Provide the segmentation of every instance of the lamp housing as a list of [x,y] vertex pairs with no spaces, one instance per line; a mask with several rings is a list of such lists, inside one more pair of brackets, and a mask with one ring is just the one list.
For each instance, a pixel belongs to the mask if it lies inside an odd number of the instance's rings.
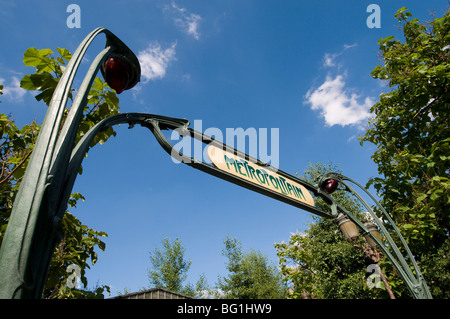
[[357,226],[351,220],[347,218],[341,213],[340,213],[336,219],[337,222],[340,229],[347,241],[352,242],[358,238],[359,236],[359,232]]
[[[378,228],[376,224],[372,222],[366,222],[364,225],[372,234],[375,237],[381,242],[382,241]],[[370,235],[366,234],[365,233],[364,237],[371,248],[376,249],[378,246],[376,242],[372,239]]]

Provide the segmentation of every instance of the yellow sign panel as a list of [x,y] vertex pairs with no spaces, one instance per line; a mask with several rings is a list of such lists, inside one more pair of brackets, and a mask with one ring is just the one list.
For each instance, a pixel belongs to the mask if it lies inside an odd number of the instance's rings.
[[213,165],[219,169],[227,172],[239,178],[250,182],[270,190],[288,197],[296,201],[312,206],[314,206],[314,201],[310,193],[305,187],[294,181],[284,177],[279,174],[268,169],[256,163],[250,162],[227,151],[210,144],[207,149],[208,156]]

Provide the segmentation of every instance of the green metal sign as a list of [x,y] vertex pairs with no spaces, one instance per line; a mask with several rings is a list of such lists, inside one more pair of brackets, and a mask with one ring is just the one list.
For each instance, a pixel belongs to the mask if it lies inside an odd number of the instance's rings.
[[209,145],[207,149],[207,153],[210,160],[214,165],[216,167],[235,176],[240,179],[259,185],[271,191],[290,198],[310,206],[314,206],[314,201],[311,195],[305,187],[294,181],[284,177],[276,173],[276,169],[270,166],[263,167],[257,163],[253,163],[232,153],[232,152],[221,149],[213,145]]

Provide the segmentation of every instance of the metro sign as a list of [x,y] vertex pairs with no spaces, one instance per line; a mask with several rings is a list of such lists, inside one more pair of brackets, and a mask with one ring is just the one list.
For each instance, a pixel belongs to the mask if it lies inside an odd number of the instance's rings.
[[214,145],[209,145],[207,149],[208,157],[214,166],[219,169],[233,175],[233,176],[264,188],[278,194],[310,206],[314,206],[314,201],[310,193],[305,187],[290,179],[282,176],[275,172],[273,167],[267,166],[262,166],[257,163],[251,162],[238,156],[231,152],[221,149]]

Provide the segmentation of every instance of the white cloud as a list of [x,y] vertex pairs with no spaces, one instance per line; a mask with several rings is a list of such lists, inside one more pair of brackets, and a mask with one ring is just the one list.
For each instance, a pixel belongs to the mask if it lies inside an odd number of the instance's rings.
[[332,53],[325,53],[324,57],[324,61],[323,66],[326,67],[332,67],[336,66],[336,61],[335,63],[336,58],[343,54],[345,51],[349,49],[357,46],[357,44],[355,43],[353,44],[344,44],[344,47],[340,52],[331,54]]
[[346,50],[350,48],[356,47],[358,45],[357,43],[353,43],[353,44],[348,45],[350,44],[344,44],[344,50]]
[[12,77],[10,84],[7,84],[4,79],[0,78],[0,84],[3,84],[3,97],[10,101],[20,101],[24,98],[23,97],[27,92],[26,90],[20,87],[20,80],[16,77]]
[[200,38],[199,27],[199,23],[201,19],[201,15],[191,13],[191,14],[188,13],[186,8],[181,8],[176,5],[175,2],[172,2],[172,6],[175,17],[174,20],[176,26],[180,27],[183,31],[192,36],[197,40]]
[[336,66],[334,61],[337,55],[338,54],[333,54],[325,53],[324,58],[324,62],[323,66],[328,67]]
[[[327,126],[339,125],[342,126],[352,125],[362,127],[371,116],[370,109],[374,102],[370,97],[361,98],[353,89],[346,87],[343,73],[339,74],[334,77],[327,75],[326,79],[318,88],[309,90],[305,97],[305,103],[310,105],[312,110],[319,111],[321,116],[323,117]],[[323,67],[333,68],[339,71],[342,69],[342,63],[336,60],[348,50],[357,46],[355,42],[354,44],[344,44],[342,49],[336,53],[325,53],[323,59]]]
[[171,61],[175,60],[176,49],[176,41],[169,47],[163,50],[158,42],[151,42],[147,48],[139,52],[137,57],[138,57],[141,67],[141,74],[143,78],[143,82],[145,83],[152,80],[165,77],[167,67]]
[[311,109],[320,111],[321,115],[324,119],[327,126],[339,125],[343,126],[350,125],[361,125],[370,118],[370,108],[374,103],[371,98],[367,97],[361,102],[359,102],[360,98],[357,94],[349,92],[349,90],[345,88],[345,82],[342,75],[337,75],[334,79],[328,76],[323,84],[315,90],[309,90],[306,95],[306,103],[311,104]]

